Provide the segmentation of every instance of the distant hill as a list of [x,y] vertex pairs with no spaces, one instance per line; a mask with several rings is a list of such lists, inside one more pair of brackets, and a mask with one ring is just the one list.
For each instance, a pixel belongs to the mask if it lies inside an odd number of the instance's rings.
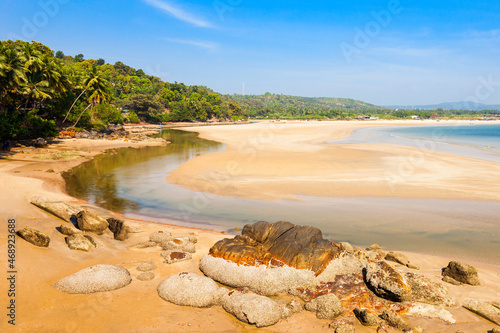
[[385,110],[386,108],[367,103],[362,101],[346,98],[316,97],[304,97],[276,94],[267,93],[263,95],[224,95],[223,98],[229,102],[233,102],[239,104],[246,115],[251,117],[278,116],[306,117],[314,115],[320,115],[330,117],[339,115],[342,113],[363,113],[367,111],[372,111]]
[[435,110],[440,108],[444,110],[468,110],[472,111],[495,110],[500,111],[500,105],[490,105],[465,101],[460,102],[453,102],[443,103],[432,105],[397,105],[387,106],[388,108],[395,109],[410,109],[431,110]]

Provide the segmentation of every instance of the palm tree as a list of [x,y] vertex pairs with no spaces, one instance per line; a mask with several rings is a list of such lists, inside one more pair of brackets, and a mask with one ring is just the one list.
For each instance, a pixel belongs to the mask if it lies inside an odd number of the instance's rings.
[[20,94],[26,81],[26,78],[24,66],[25,59],[16,49],[3,46],[2,43],[2,51],[0,54],[0,103],[6,103],[14,101],[15,97]]

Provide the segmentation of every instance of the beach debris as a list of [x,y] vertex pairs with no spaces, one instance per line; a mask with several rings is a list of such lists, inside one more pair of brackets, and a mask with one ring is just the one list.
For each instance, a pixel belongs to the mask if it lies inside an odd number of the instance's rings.
[[112,231],[114,235],[114,239],[121,241],[127,240],[129,231],[125,224],[123,220],[112,218],[108,218],[107,221],[109,225],[108,228]]
[[329,324],[329,328],[334,330],[334,333],[354,333],[355,331],[354,323],[352,321],[345,319],[341,318],[343,319],[336,319],[331,323]]
[[60,232],[65,235],[68,236],[70,236],[76,234],[82,234],[82,231],[78,229],[71,224],[62,224],[60,227]]
[[74,234],[65,238],[66,243],[71,250],[77,250],[82,251],[89,252],[93,243],[86,237],[82,234]]
[[368,287],[378,296],[396,302],[402,302],[410,299],[412,291],[406,277],[399,272],[393,267],[384,261],[378,262],[368,263],[365,270],[365,281]]
[[259,327],[264,327],[273,325],[279,322],[283,315],[282,310],[283,308],[276,302],[265,296],[258,295],[237,290],[233,290],[221,297],[221,304],[225,311],[233,315],[241,321]]
[[332,320],[344,313],[343,310],[342,304],[338,297],[334,294],[328,294],[326,295],[320,296],[306,303],[305,306],[306,310],[313,312],[316,312],[316,317],[319,319],[327,319]]
[[86,294],[98,292],[110,291],[122,288],[131,283],[131,277],[129,271],[121,266],[109,265],[96,265],[81,270],[60,280],[54,284],[55,288],[64,292],[72,294]]
[[185,273],[185,272],[170,276],[159,284],[157,291],[160,297],[164,300],[181,306],[202,307],[208,307],[214,305],[219,305],[221,294],[226,288],[220,288],[215,281],[207,277],[192,273]]
[[496,325],[500,325],[500,309],[492,303],[483,301],[475,300],[474,299],[468,301],[463,307],[472,312],[496,324]]
[[177,262],[184,261],[192,259],[192,254],[188,252],[178,251],[162,251],[161,256],[165,258],[165,263],[169,264],[173,264]]
[[41,247],[48,247],[50,242],[50,237],[40,231],[37,230],[32,228],[27,227],[22,229],[17,232],[17,235],[26,241],[36,246]]
[[67,222],[71,222],[71,218],[83,209],[79,207],[63,202],[57,201],[58,202],[51,201],[39,196],[30,198],[30,203],[45,211]]
[[382,319],[384,320],[391,326],[405,332],[411,330],[412,328],[401,316],[394,311],[392,310],[384,310],[381,316]]
[[[443,269],[442,273],[443,277],[448,277],[458,282],[471,285],[476,286],[480,285],[477,269],[470,265],[457,261],[451,261],[446,268]],[[450,280],[446,278],[445,282],[449,282]]]
[[383,322],[383,320],[379,318],[377,314],[369,311],[367,309],[363,309],[355,308],[353,312],[355,316],[360,322],[363,326],[380,326]]
[[412,301],[431,304],[438,305],[442,305],[450,307],[455,305],[455,301],[450,298],[446,297],[448,291],[446,287],[439,283],[433,282],[428,278],[422,275],[411,273],[406,273],[406,278],[411,288],[412,292]]
[[170,251],[179,251],[184,252],[195,253],[196,251],[195,247],[195,243],[190,240],[194,240],[193,239],[197,241],[195,237],[193,236],[189,237],[177,237],[167,241],[162,242],[161,245],[163,249],[163,250]]
[[99,235],[103,234],[106,229],[108,228],[109,224],[105,219],[101,217],[89,212],[84,209],[76,214],[77,225],[80,230],[87,231],[95,233]]
[[172,234],[168,232],[161,231],[157,231],[150,234],[149,239],[149,241],[154,242],[158,244],[172,240],[173,238]]
[[137,280],[144,281],[149,281],[154,279],[155,278],[155,274],[152,272],[146,272],[142,273],[137,276]]
[[150,248],[152,247],[156,247],[158,244],[156,242],[146,241],[148,242],[143,242],[130,246],[132,247],[140,249]]
[[136,268],[138,271],[147,272],[151,271],[156,269],[157,267],[155,263],[151,261],[151,262],[142,264]]

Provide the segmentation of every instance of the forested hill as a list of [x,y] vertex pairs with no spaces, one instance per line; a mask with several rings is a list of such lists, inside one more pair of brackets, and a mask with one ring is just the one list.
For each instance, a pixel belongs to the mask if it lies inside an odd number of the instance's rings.
[[309,118],[316,115],[320,117],[336,118],[343,115],[360,113],[375,112],[386,109],[385,108],[357,100],[345,98],[315,97],[302,97],[267,93],[263,95],[222,95],[225,100],[239,104],[244,112],[246,116],[253,117],[286,118],[286,117],[299,118]]

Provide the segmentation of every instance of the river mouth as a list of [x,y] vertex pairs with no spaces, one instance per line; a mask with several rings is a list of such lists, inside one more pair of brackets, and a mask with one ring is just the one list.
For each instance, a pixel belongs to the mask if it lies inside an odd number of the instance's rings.
[[273,222],[284,220],[297,224],[319,227],[326,237],[335,241],[350,241],[353,245],[364,246],[377,242],[386,248],[449,256],[454,259],[463,258],[499,265],[500,261],[500,244],[499,202],[458,200],[356,197],[349,198],[329,197],[299,197],[300,201],[261,201],[219,196],[193,191],[167,182],[168,173],[190,159],[204,154],[221,152],[226,148],[223,144],[199,138],[196,133],[172,130],[161,133],[163,137],[172,142],[168,146],[118,149],[99,155],[64,174],[68,194],[86,200],[90,203],[122,213],[128,218],[136,218],[158,222],[177,221],[180,225],[230,231],[235,228],[241,228],[246,224],[262,220]]

